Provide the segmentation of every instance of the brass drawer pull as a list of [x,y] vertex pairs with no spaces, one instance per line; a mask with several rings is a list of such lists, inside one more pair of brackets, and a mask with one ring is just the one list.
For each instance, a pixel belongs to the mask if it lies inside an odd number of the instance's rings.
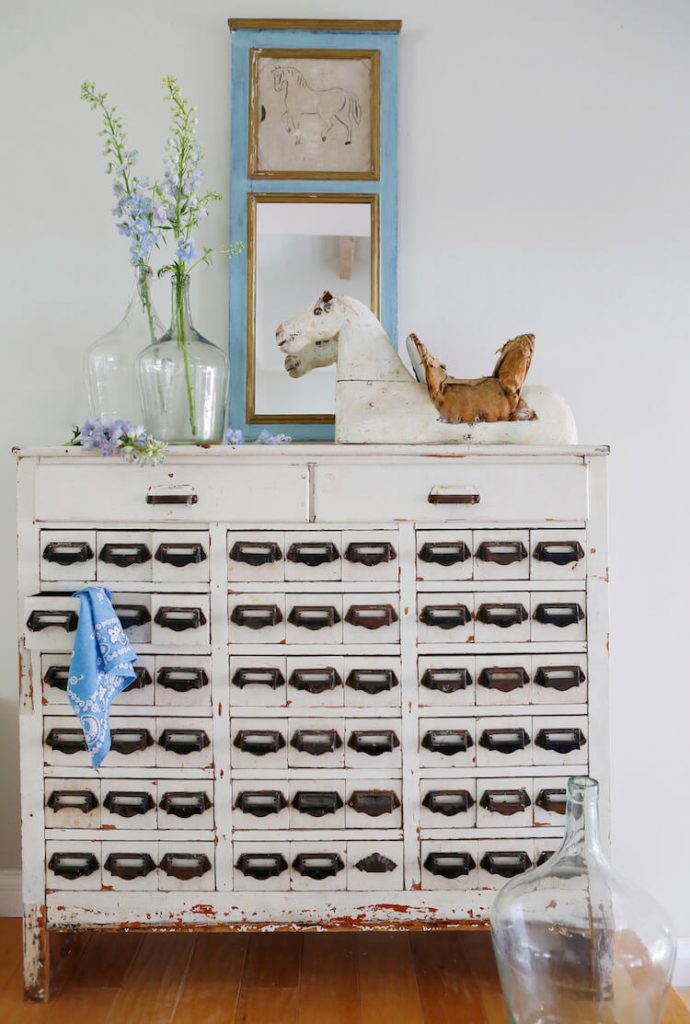
[[370,817],[376,818],[385,814],[389,814],[400,807],[400,801],[396,793],[390,790],[358,790],[353,792],[347,802],[349,807],[358,813],[362,813]]
[[553,666],[542,666],[537,669],[533,680],[537,685],[563,692],[581,685],[585,680],[585,674],[579,665],[565,666],[555,665]]
[[528,612],[521,603],[482,603],[479,608],[476,616],[479,621],[487,625],[492,625],[501,628],[507,628],[520,624],[528,619]]
[[213,805],[205,791],[193,792],[182,791],[178,792],[167,792],[163,794],[158,807],[165,813],[184,820],[202,814]]
[[398,621],[398,616],[391,604],[383,605],[354,605],[350,606],[345,616],[345,621],[351,625],[358,626],[371,630],[389,626]]
[[193,564],[199,564],[206,560],[207,556],[203,546],[200,542],[192,542],[188,543],[168,543],[160,544],[154,556],[158,562],[181,568]]
[[46,738],[46,745],[52,749],[62,753],[70,755],[87,750],[86,740],[82,728],[60,728],[52,728],[49,732]]
[[94,552],[88,543],[83,541],[60,541],[48,543],[43,550],[42,557],[46,561],[64,566],[69,566],[90,561],[94,556]]
[[232,680],[233,685],[242,688],[249,685],[266,685],[275,690],[285,685],[285,678],[281,672],[277,667],[242,667],[237,669],[233,675]]
[[38,632],[48,628],[61,628],[67,632],[72,632],[76,630],[78,622],[78,615],[76,611],[44,610],[33,610],[28,617],[26,624],[28,629],[33,632]]
[[276,605],[237,605],[233,610],[230,618],[234,624],[256,630],[277,625],[284,619],[282,613]]
[[111,813],[126,818],[131,818],[139,815],[143,815],[155,807],[155,802],[150,793],[143,791],[138,792],[124,791],[109,791],[103,801],[103,806]]
[[342,746],[341,738],[336,729],[311,730],[305,729],[299,729],[294,732],[290,741],[290,745],[297,750],[315,756],[334,752]]
[[64,666],[50,665],[46,671],[44,677],[44,683],[53,688],[66,692],[68,687],[69,675],[69,666]]
[[288,869],[288,863],[282,855],[277,853],[244,853],[239,856],[235,866],[245,877],[250,877],[259,880],[265,880],[278,876]]
[[437,813],[447,817],[452,817],[462,813],[466,813],[475,805],[475,800],[467,790],[429,790],[422,802],[423,806],[433,813]]
[[157,868],[153,859],[148,853],[126,853],[114,852],[109,854],[104,863],[104,868],[111,874],[125,880],[133,880],[140,877],[144,877]]
[[152,684],[153,681],[150,673],[146,667],[142,666],[134,666],[135,678],[124,688],[122,692],[129,692],[134,690],[143,689]]
[[392,872],[397,868],[397,864],[391,859],[378,852],[374,852],[366,857],[361,859],[354,865],[357,870],[367,873],[381,873]]
[[93,853],[69,852],[54,852],[48,864],[49,870],[60,877],[72,880],[87,876],[99,869],[99,861]]
[[259,756],[264,756],[272,753],[276,753],[285,747],[285,739],[279,731],[273,730],[242,729],[237,732],[234,742],[234,746],[244,752]]
[[160,746],[167,751],[173,752],[183,756],[200,752],[211,744],[209,738],[203,729],[183,729],[165,728],[161,734],[158,741]]
[[421,686],[431,690],[448,694],[467,689],[472,683],[472,678],[469,671],[466,667],[452,667],[446,668],[442,667],[432,668],[425,669],[420,682]]
[[531,806],[531,801],[528,794],[524,788],[519,789],[491,790],[485,790],[479,802],[483,809],[506,816],[511,816],[524,810]]
[[295,626],[306,628],[313,631],[331,627],[340,622],[341,618],[335,607],[331,606],[294,606],[288,616],[288,622]]
[[480,495],[476,493],[453,493],[445,491],[433,490],[428,495],[428,503],[436,505],[451,504],[460,504],[464,505],[469,504],[471,505],[480,503]]
[[361,564],[367,567],[373,567],[396,559],[396,552],[391,543],[387,541],[381,542],[376,541],[372,542],[353,542],[349,544],[345,552],[345,559],[352,563]]
[[578,541],[542,541],[537,544],[533,552],[533,557],[538,561],[546,562],[560,566],[576,563],[584,558],[584,551]]
[[393,730],[354,730],[351,734],[347,746],[357,752],[373,756],[380,756],[386,753],[390,753],[400,745],[399,739]]
[[88,814],[99,806],[99,802],[94,793],[89,790],[53,790],[47,800],[47,806],[56,813],[62,810],[77,810],[84,814]]
[[326,815],[335,813],[343,807],[343,802],[337,791],[307,791],[297,791],[292,801],[292,806],[299,812],[315,818],[320,818]]
[[160,607],[155,616],[154,622],[162,628],[170,629],[175,632],[183,632],[189,630],[195,630],[206,624],[207,620],[201,608],[195,607],[170,607]]
[[399,681],[394,671],[390,669],[352,669],[348,675],[346,682],[347,686],[357,691],[372,695],[390,691],[399,685]]
[[207,855],[200,853],[189,853],[185,852],[175,853],[168,852],[162,857],[159,866],[167,875],[185,881],[200,877],[212,870],[211,862]]
[[515,729],[507,728],[484,729],[478,743],[487,750],[509,754],[524,749],[530,744],[530,738],[525,729],[520,727]]
[[244,791],[238,794],[235,806],[244,813],[260,818],[266,817],[272,814],[277,814],[287,806],[287,802],[282,792],[274,790],[259,790],[257,791]]
[[541,789],[535,801],[535,805],[550,813],[565,815],[566,811],[566,789]]
[[147,728],[129,728],[123,727],[111,729],[111,751],[124,755],[129,755],[136,752],[144,751],[154,743],[153,738]]
[[449,605],[426,605],[419,614],[419,620],[426,625],[448,630],[467,625],[471,620],[471,614],[468,608],[462,604],[453,604]]
[[529,683],[529,675],[523,667],[488,667],[481,670],[478,679],[478,684],[487,689],[494,690],[505,693],[512,692],[525,686]]
[[126,568],[138,564],[143,564],[151,560],[151,554],[147,545],[143,543],[126,543],[109,543],[102,546],[99,555],[99,561],[121,568]]
[[151,621],[151,616],[148,610],[145,606],[141,605],[119,604],[113,603],[113,608],[119,619],[123,630],[143,625]]
[[468,730],[463,729],[455,730],[430,730],[425,733],[421,745],[429,751],[447,756],[467,752],[473,745],[473,740]]
[[317,880],[321,880],[331,877],[335,877],[345,866],[343,861],[337,853],[301,853],[296,856],[292,865],[294,870],[304,877],[308,877]]
[[507,566],[522,561],[528,557],[528,552],[524,545],[521,541],[485,541],[480,544],[474,556],[481,561],[497,564],[503,566]]
[[164,688],[180,693],[201,689],[209,684],[209,679],[205,670],[198,667],[171,667],[159,668],[157,675],[157,684]]
[[556,752],[560,754],[566,754],[580,749],[586,742],[584,734],[579,727],[573,728],[546,728],[539,731],[534,741],[536,745],[542,749]]
[[274,542],[263,542],[235,541],[229,553],[230,560],[247,564],[256,567],[276,562],[282,560],[282,552],[278,544]]
[[496,874],[505,878],[512,878],[526,871],[532,867],[532,862],[528,854],[524,851],[515,851],[505,852],[487,851],[480,861],[480,867],[492,875]]
[[418,551],[418,558],[422,561],[447,567],[464,562],[471,558],[471,552],[465,541],[448,542],[425,542]]
[[466,852],[448,852],[440,851],[428,854],[424,862],[425,869],[435,876],[439,876],[449,879],[455,879],[467,875],[477,867],[472,855]]
[[296,669],[290,674],[289,685],[300,691],[304,691],[314,694],[318,694],[336,689],[342,685],[342,680],[335,668],[328,666],[322,668],[306,668]]
[[584,619],[584,612],[579,603],[539,603],[533,616],[538,622],[562,628],[576,624]]
[[300,542],[291,544],[287,552],[286,559],[291,562],[305,565],[309,567],[317,567],[323,564],[331,563],[339,559],[340,555],[334,543],[330,542]]

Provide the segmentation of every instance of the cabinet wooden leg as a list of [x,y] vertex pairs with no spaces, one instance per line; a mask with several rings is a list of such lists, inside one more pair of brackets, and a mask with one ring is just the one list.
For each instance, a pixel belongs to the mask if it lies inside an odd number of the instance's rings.
[[31,905],[25,907],[23,927],[24,992],[26,1000],[39,1001],[48,1001],[50,994],[51,966],[51,943],[46,924],[45,907],[41,905]]

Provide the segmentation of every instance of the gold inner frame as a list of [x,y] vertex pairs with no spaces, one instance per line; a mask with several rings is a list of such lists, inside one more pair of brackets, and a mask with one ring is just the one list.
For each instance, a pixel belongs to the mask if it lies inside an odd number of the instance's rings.
[[[253,179],[332,180],[378,180],[380,176],[380,50],[364,50],[274,49],[252,48],[250,52],[248,150],[248,178]],[[260,59],[290,57],[294,59],[337,59],[341,60],[366,59],[371,60],[370,137],[370,166],[366,172],[356,171],[263,171],[259,169],[258,136],[259,121],[257,105],[259,88],[258,77]]]
[[372,311],[379,317],[380,280],[379,196],[375,193],[330,194],[276,193],[250,193],[247,197],[247,264],[246,309],[246,418],[247,424],[284,423],[335,423],[335,416],[331,414],[260,414],[255,411],[256,388],[255,383],[256,361],[256,268],[257,246],[256,211],[259,203],[350,203],[369,204],[371,223],[370,287]]

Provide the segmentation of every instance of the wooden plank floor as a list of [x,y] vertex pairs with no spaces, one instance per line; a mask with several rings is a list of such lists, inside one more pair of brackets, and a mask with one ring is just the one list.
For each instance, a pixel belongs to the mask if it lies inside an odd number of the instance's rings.
[[[22,997],[20,921],[0,918],[0,1021],[5,1024],[73,1024],[81,1018],[92,1024],[459,1024],[507,1024],[488,933],[375,934],[371,933],[242,935],[238,934],[91,934],[56,995],[48,1004],[24,1004]],[[663,1024],[690,1024],[690,1012],[674,992]]]

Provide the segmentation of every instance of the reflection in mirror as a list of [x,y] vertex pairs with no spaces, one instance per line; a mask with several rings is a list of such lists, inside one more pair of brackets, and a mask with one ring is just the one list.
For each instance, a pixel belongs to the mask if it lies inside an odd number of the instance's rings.
[[248,413],[251,418],[330,420],[334,415],[335,365],[319,368],[299,379],[291,379],[285,371],[283,355],[276,345],[275,332],[278,324],[306,308],[323,291],[351,295],[377,311],[378,271],[375,197],[347,196],[336,202],[333,197],[280,200],[265,196],[251,197],[254,205],[254,233],[249,255],[254,261],[254,316],[248,316],[249,329],[248,348],[253,357],[249,359]]

